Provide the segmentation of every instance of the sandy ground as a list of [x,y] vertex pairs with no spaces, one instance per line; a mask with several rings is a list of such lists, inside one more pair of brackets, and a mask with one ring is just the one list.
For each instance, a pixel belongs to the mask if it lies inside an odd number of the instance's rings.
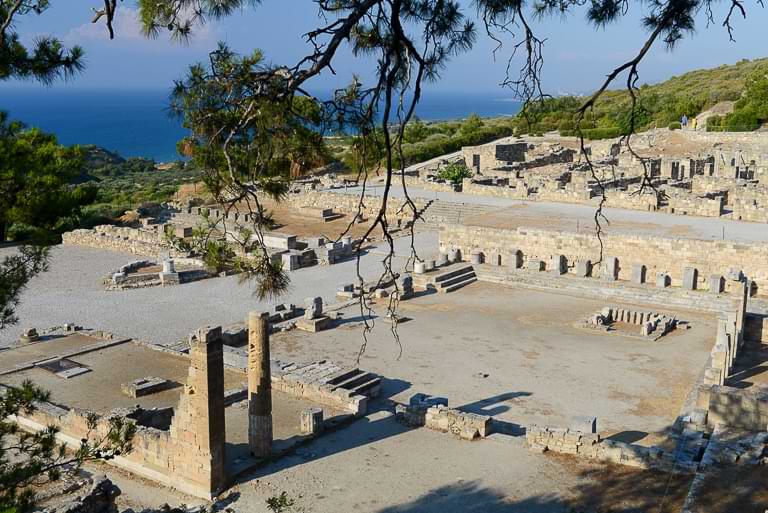
[[[665,311],[691,323],[691,330],[679,330],[655,342],[582,328],[575,326],[606,305],[602,302],[478,282],[453,293],[427,295],[400,303],[399,314],[410,319],[398,326],[399,344],[391,332],[391,325],[379,318],[368,338],[359,366],[391,379],[384,387],[384,393],[404,403],[416,392],[447,397],[450,405],[461,409],[495,416],[516,425],[534,423],[567,426],[575,415],[596,415],[601,429],[613,432],[632,431],[635,441],[652,432],[662,431],[674,421],[707,361],[715,331],[714,318],[688,312]],[[340,328],[315,334],[293,331],[272,336],[273,356],[291,360],[326,358],[354,366],[364,340],[357,309],[345,310],[345,323]]]
[[[104,290],[103,278],[121,266],[137,259],[135,255],[78,246],[57,246],[52,249],[50,270],[34,278],[23,293],[18,311],[19,323],[0,332],[0,348],[17,340],[24,328],[35,327],[39,330],[71,322],[90,328],[110,331],[122,336],[129,336],[157,343],[171,344],[184,339],[197,328],[207,325],[228,325],[242,321],[250,310],[267,309],[276,304],[290,302],[301,306],[308,297],[321,296],[328,302],[335,302],[336,291],[341,284],[356,281],[357,263],[355,258],[329,266],[315,266],[291,271],[291,288],[282,297],[260,300],[254,296],[252,285],[239,283],[237,276],[208,279],[176,286],[110,291]],[[388,250],[384,244],[372,246],[361,259],[359,270],[366,280],[378,278],[383,271],[382,261]],[[421,255],[437,252],[437,233],[418,233],[414,242]],[[392,265],[397,273],[403,269],[410,251],[410,236],[395,240],[397,257]],[[0,258],[15,251],[11,248],[0,249]]]

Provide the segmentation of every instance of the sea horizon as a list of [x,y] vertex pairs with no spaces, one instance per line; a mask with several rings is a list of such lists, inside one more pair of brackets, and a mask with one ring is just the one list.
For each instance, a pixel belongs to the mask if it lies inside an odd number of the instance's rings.
[[[0,92],[0,110],[7,111],[11,119],[56,135],[60,143],[67,145],[95,145],[117,153],[123,157],[143,157],[163,162],[181,159],[176,150],[176,142],[188,134],[178,119],[172,116],[168,109],[168,89],[154,89],[117,90],[111,89],[46,89],[34,88],[24,89],[2,88]],[[453,93],[425,92],[415,114],[424,121],[438,121],[462,119],[473,113],[486,117],[513,116],[519,111],[520,103],[504,96],[502,91],[491,93]]]

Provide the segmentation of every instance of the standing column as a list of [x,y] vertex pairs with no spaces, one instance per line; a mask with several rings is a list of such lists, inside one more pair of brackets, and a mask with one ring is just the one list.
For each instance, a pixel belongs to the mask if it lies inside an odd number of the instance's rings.
[[271,451],[273,436],[270,362],[269,337],[269,313],[250,312],[248,318],[249,335],[248,356],[249,441],[249,447],[252,455],[258,457],[267,457],[271,455]]

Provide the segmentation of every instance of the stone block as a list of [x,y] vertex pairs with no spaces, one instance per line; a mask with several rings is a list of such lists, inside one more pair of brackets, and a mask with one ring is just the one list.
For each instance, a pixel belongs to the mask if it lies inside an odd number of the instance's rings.
[[274,232],[263,234],[263,241],[265,246],[272,248],[281,249],[283,250],[296,249],[297,237],[298,236]]
[[321,297],[314,297],[310,298],[305,298],[305,308],[304,319],[308,321],[322,316],[323,310],[323,301]]
[[697,286],[698,276],[698,269],[691,267],[685,267],[683,270],[683,281],[682,285],[685,290],[696,290]]
[[632,283],[639,284],[644,284],[646,280],[646,266],[642,264],[636,264],[632,266]]
[[534,259],[530,259],[526,261],[526,269],[536,271],[542,271],[545,269],[545,265],[543,261],[542,260]]
[[557,275],[557,276],[565,274],[567,271],[567,258],[563,255],[552,255],[550,262],[550,271],[553,275]]
[[513,269],[520,269],[523,265],[523,256],[521,251],[517,250],[514,250],[509,253],[507,265]]
[[156,393],[166,389],[170,384],[167,380],[157,377],[143,377],[135,380],[129,383],[125,383],[121,385],[121,389],[122,393],[130,397],[136,398]]
[[429,259],[428,259],[424,261],[425,272],[433,271],[435,268],[435,260]]
[[665,273],[661,272],[657,273],[656,280],[656,287],[661,288],[666,288],[670,286],[671,282],[669,275]]
[[176,226],[174,229],[174,233],[175,237],[179,238],[183,238],[192,237],[193,233],[193,228],[188,226]]
[[437,259],[435,263],[436,266],[441,267],[447,265],[449,262],[449,257],[447,253],[441,252],[440,252]]
[[323,412],[322,408],[316,407],[311,407],[302,411],[300,415],[300,430],[303,435],[313,435],[319,433],[323,430]]
[[322,316],[316,318],[310,319],[302,318],[296,322],[296,327],[301,330],[314,333],[328,329],[332,326],[332,319],[326,316]]
[[576,276],[585,278],[591,276],[592,270],[592,262],[587,259],[581,259],[576,262],[575,271]]
[[724,292],[725,285],[725,281],[723,276],[717,274],[713,274],[709,276],[708,284],[709,282],[709,292],[715,294],[719,294]]
[[448,251],[448,258],[450,263],[456,263],[461,262],[461,254],[460,250],[454,248]]
[[577,416],[572,419],[569,429],[572,431],[575,431],[583,433],[588,433],[592,434],[597,433],[597,418],[593,416]]
[[484,263],[484,256],[482,252],[480,251],[475,250],[471,252],[470,257],[470,262],[474,265],[478,265]]
[[287,252],[281,255],[282,269],[286,271],[292,271],[301,268],[301,256],[299,253]]
[[27,343],[34,342],[39,340],[39,335],[36,328],[28,328],[21,333],[20,340],[23,343]]
[[426,267],[424,263],[424,262],[417,261],[414,263],[414,267],[413,272],[416,274],[424,274],[426,271]]
[[619,268],[618,259],[615,257],[606,257],[602,264],[602,279],[609,281],[614,281],[618,280],[619,272]]

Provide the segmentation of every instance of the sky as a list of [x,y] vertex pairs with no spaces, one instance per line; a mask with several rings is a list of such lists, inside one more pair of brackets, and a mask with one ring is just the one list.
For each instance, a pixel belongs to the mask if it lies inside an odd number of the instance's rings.
[[[140,34],[134,1],[126,0],[120,3],[116,25],[117,39],[109,41],[104,25],[90,23],[91,8],[100,4],[100,0],[53,0],[51,8],[39,16],[24,16],[15,27],[27,43],[42,35],[54,35],[69,45],[80,44],[86,51],[86,70],[68,83],[57,82],[54,87],[66,89],[169,89],[174,79],[181,78],[190,64],[204,60],[217,41],[224,41],[237,51],[247,52],[260,47],[271,62],[278,64],[293,63],[308,52],[309,48],[302,35],[320,23],[315,5],[309,0],[264,0],[261,6],[248,8],[228,18],[207,24],[197,31],[189,45],[172,42],[164,35],[149,41]],[[646,35],[641,27],[642,3],[636,2],[627,16],[620,23],[598,30],[586,23],[582,11],[566,19],[548,18],[534,23],[538,36],[546,38],[545,49],[544,87],[550,93],[584,93],[594,90],[611,70],[638,52]],[[688,36],[672,53],[659,45],[648,54],[640,69],[640,83],[654,83],[693,69],[707,68],[768,55],[764,27],[768,26],[768,12],[749,2],[747,20],[735,19],[736,43],[729,42],[727,32],[718,23],[707,28],[703,14],[698,20],[698,32]],[[493,56],[494,42],[485,35],[482,26],[478,25],[478,40],[472,50],[454,59],[437,82],[428,86],[427,91],[447,94],[472,93],[510,96],[498,85],[504,76],[510,45],[503,47]],[[369,58],[353,57],[346,47],[334,61],[335,75],[326,72],[309,86],[315,94],[347,84],[355,73],[368,77],[373,69]],[[43,87],[29,82],[7,81],[0,85],[0,89]],[[714,14],[722,20],[726,5],[721,4]],[[466,14],[474,17],[474,8],[466,1]]]

